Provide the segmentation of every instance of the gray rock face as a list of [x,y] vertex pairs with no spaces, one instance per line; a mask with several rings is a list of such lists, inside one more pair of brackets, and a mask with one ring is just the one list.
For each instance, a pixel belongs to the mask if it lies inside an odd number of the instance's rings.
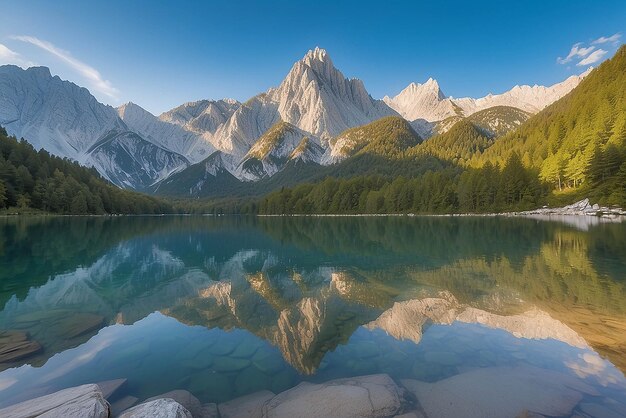
[[482,369],[478,369],[451,377],[432,384],[406,379],[401,382],[417,399],[429,418],[473,418],[492,418],[516,417],[524,412],[552,416],[569,416],[573,410],[583,397],[583,393],[597,395],[594,389],[575,379],[557,372],[531,367],[493,367]]
[[97,384],[88,384],[76,387],[70,388],[51,394],[23,402],[0,410],[0,416],[4,418],[57,417],[72,418],[108,418],[109,414],[109,408]]
[[263,417],[272,418],[303,417],[385,417],[392,416],[402,413],[405,407],[404,391],[386,374],[373,375],[334,380],[319,384],[302,383],[297,386],[278,395],[269,401],[263,408]]
[[192,414],[184,407],[172,399],[165,398],[167,399],[157,399],[149,402],[143,403],[125,411],[118,418],[193,418]]
[[263,415],[263,407],[265,403],[274,397],[275,393],[265,390],[264,390],[229,401],[218,405],[219,413],[221,418],[237,418],[241,417],[254,418],[261,418]]

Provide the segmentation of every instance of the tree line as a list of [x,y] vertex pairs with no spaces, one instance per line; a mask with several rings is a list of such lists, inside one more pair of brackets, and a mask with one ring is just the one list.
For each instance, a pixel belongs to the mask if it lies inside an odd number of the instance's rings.
[[518,154],[512,154],[503,166],[488,164],[481,168],[464,170],[460,175],[457,169],[447,169],[427,172],[419,177],[411,178],[400,176],[393,179],[380,176],[360,176],[347,179],[328,178],[316,184],[307,183],[291,188],[285,188],[270,194],[252,207],[248,206],[245,210],[256,211],[261,214],[362,214],[484,212],[529,209],[544,203],[549,190],[538,178],[537,173],[525,168]]
[[12,208],[19,212],[36,210],[49,213],[70,214],[151,214],[172,212],[172,206],[161,199],[117,188],[102,178],[94,169],[81,166],[77,163],[51,155],[45,150],[36,151],[27,141],[8,136],[6,130],[0,127],[0,209]]

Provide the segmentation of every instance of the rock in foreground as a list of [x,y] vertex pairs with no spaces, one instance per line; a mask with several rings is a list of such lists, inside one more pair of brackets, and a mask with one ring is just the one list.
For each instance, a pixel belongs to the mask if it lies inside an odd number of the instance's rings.
[[525,411],[542,415],[555,416],[569,416],[573,410],[583,397],[582,393],[597,394],[594,389],[570,377],[557,372],[531,367],[492,367],[459,374],[432,384],[409,379],[402,380],[402,384],[415,395],[429,418],[515,418]]
[[406,406],[404,392],[386,373],[366,376],[333,380],[320,384],[303,383],[278,395],[265,404],[263,411],[263,417],[271,418],[312,417],[334,417],[338,418],[359,417],[384,417],[393,416],[402,412]]
[[23,402],[0,410],[0,417],[7,418],[53,417],[76,418],[108,418],[109,414],[109,408],[97,384],[89,384],[63,390],[48,395]]
[[118,418],[193,418],[192,414],[184,407],[172,399],[165,398],[163,399],[157,399],[149,402],[143,403],[125,411]]

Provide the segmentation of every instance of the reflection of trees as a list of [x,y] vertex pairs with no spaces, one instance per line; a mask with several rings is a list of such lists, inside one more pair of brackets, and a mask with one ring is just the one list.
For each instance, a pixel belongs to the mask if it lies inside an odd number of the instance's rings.
[[[477,258],[464,259],[430,271],[415,271],[411,275],[416,281],[447,289],[463,300],[471,302],[481,295],[487,295],[496,288],[514,291],[525,301],[537,305],[576,331],[599,352],[608,356],[621,370],[626,370],[626,287],[626,282],[599,272],[592,258],[594,253],[589,250],[590,235],[577,231],[562,229],[554,231],[552,239],[544,241],[537,253],[527,255],[519,264],[513,263],[504,255],[492,260]],[[610,239],[612,235],[603,237]]]

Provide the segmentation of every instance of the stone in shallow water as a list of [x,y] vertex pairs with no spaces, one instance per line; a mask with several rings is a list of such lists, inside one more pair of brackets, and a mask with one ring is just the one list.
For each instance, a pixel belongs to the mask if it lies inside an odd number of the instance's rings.
[[38,353],[42,350],[42,346],[36,341],[23,340],[23,341],[0,343],[0,363],[7,363],[23,359]]
[[257,344],[246,342],[244,341],[238,345],[236,349],[230,354],[231,357],[244,358],[248,358],[252,357],[259,348]]
[[189,392],[185,390],[175,390],[168,392],[146,399],[145,403],[148,402],[159,399],[172,399],[187,409],[191,413],[193,417],[202,417],[202,405],[198,399],[194,395]]
[[530,367],[494,367],[475,370],[448,378],[432,384],[408,379],[402,381],[403,385],[416,396],[429,418],[481,417],[485,418],[492,417],[498,418],[515,417],[525,411],[552,416],[569,415],[582,398],[581,391],[591,394],[597,393],[590,387],[571,377],[552,371]]
[[99,386],[104,398],[108,399],[123,386],[126,384],[127,380],[128,379],[123,378],[119,379],[111,380],[99,382],[96,384]]
[[229,401],[218,405],[218,408],[221,418],[240,418],[244,417],[249,418],[262,418],[263,414],[263,407],[265,403],[274,397],[275,393],[265,390],[264,390]]
[[328,416],[339,417],[387,417],[402,413],[405,406],[404,392],[388,375],[380,374],[350,378],[333,380],[320,384],[303,383],[278,395],[265,404],[263,417],[271,418],[294,417],[323,417]]
[[0,410],[0,417],[7,418],[52,417],[77,418],[107,418],[109,414],[109,408],[98,386],[94,384],[89,384],[81,386],[65,389],[58,392],[23,402]]
[[283,369],[284,365],[284,361],[281,357],[270,352],[257,351],[252,360],[254,365],[260,370],[265,373],[271,375],[278,372]]
[[[218,410],[217,404],[213,403],[207,403],[209,404],[204,404],[202,407],[202,413],[201,418],[220,418]],[[193,418],[197,418],[199,417],[195,417]]]
[[235,379],[235,383],[236,393],[240,395],[244,395],[266,389],[271,386],[271,378],[263,373],[254,366],[251,366],[238,373]]
[[237,347],[237,343],[229,339],[220,339],[216,344],[212,345],[209,349],[212,354],[224,356],[229,354],[233,352]]
[[186,358],[180,361],[181,367],[186,368],[197,370],[207,369],[213,364],[214,360],[212,356],[208,353],[204,353],[199,355],[194,358]]
[[214,359],[213,369],[219,372],[231,372],[238,371],[250,366],[251,362],[247,359],[227,357],[220,356],[216,356]]
[[104,317],[99,315],[88,313],[79,313],[67,317],[59,321],[60,332],[62,337],[69,339],[77,337],[91,331],[98,329],[104,322]]
[[213,402],[222,402],[231,398],[232,398],[234,391],[232,380],[228,376],[216,372],[212,370],[205,370],[191,376],[187,389],[192,393],[204,400],[209,400]]
[[118,416],[121,412],[134,406],[138,402],[138,398],[133,396],[125,396],[110,404],[111,416],[114,417]]
[[172,399],[157,399],[152,401],[140,404],[123,412],[118,418],[194,418],[189,411],[181,405]]

